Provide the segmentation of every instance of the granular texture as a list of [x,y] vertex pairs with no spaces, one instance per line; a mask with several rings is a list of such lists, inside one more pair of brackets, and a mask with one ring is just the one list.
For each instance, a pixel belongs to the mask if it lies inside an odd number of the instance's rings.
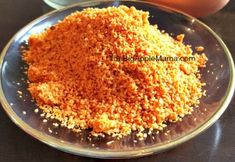
[[[30,36],[29,41],[29,49],[23,53],[23,58],[29,66],[27,73],[29,81],[29,90],[32,96],[36,101],[38,105],[48,117],[52,117],[60,121],[61,125],[76,131],[83,129],[91,128],[94,134],[103,133],[114,135],[127,135],[136,130],[140,132],[146,129],[155,129],[160,130],[169,122],[176,122],[186,115],[193,111],[193,107],[197,107],[200,99],[204,93],[202,89],[203,83],[200,82],[199,68],[204,67],[207,60],[205,54],[198,54],[194,53],[189,45],[184,45],[183,41],[184,35],[178,35],[176,40],[166,33],[160,31],[156,25],[150,25],[148,18],[150,13],[138,10],[133,7],[119,6],[121,7],[111,7],[102,9],[88,8],[82,11],[78,11],[68,16],[63,20],[52,26],[41,33]],[[138,59],[134,61],[122,60],[117,61],[115,58],[141,58],[150,56],[163,58],[172,57],[176,58],[185,57],[192,57],[196,59],[192,61],[182,60],[175,61],[163,59],[156,61],[145,61]]]

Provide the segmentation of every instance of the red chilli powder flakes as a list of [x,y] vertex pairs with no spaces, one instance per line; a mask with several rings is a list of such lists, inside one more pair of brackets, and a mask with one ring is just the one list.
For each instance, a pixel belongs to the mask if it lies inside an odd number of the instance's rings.
[[[92,128],[92,133],[95,134],[103,133],[115,136],[120,136],[127,135],[136,130],[140,132],[148,128],[151,129],[161,130],[167,122],[176,122],[186,115],[191,113],[195,107],[199,104],[199,100],[203,95],[202,86],[205,84],[200,82],[199,67],[204,67],[207,60],[206,56],[202,54],[193,53],[191,46],[183,44],[183,35],[178,36],[178,40],[174,39],[166,33],[160,32],[156,25],[150,25],[148,19],[149,13],[138,10],[133,7],[120,6],[120,7],[111,7],[102,9],[88,8],[80,12],[73,13],[55,25],[38,34],[31,35],[29,39],[29,49],[23,53],[23,58],[29,66],[27,73],[29,81],[29,91],[47,117],[52,117],[60,121],[61,125],[73,130],[78,131],[82,129]],[[173,57],[194,57],[195,61],[123,61],[121,62],[110,59],[111,55],[118,57],[148,57],[152,56]],[[141,139],[144,135],[140,133],[137,134]]]

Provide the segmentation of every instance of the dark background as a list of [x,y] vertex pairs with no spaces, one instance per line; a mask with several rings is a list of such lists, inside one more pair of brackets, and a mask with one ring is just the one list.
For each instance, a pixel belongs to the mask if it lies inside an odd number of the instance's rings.
[[[158,161],[159,162],[167,162],[169,161],[180,162],[234,162],[235,161],[235,96],[224,114],[216,123],[202,134],[187,142],[175,148],[163,153],[135,159],[123,160],[112,160],[113,161],[148,162]],[[103,160],[80,157],[64,153],[48,146],[36,140],[21,130],[14,124],[10,120],[0,105],[0,162],[61,162],[77,162],[86,161],[90,162],[97,161],[111,161],[111,160]],[[37,17],[48,11],[48,7],[44,4],[42,0],[0,0],[0,52],[8,41],[18,30]],[[217,13],[201,19],[204,22],[214,30],[224,41],[230,50],[231,54],[235,57],[235,31],[232,30],[235,28],[235,0],[230,0],[229,4],[223,9]]]

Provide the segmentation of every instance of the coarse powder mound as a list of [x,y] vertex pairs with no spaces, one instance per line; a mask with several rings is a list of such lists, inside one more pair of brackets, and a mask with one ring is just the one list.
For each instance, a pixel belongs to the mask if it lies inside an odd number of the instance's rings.
[[[147,128],[151,130],[155,129],[160,130],[169,122],[176,122],[186,115],[193,111],[193,107],[197,107],[200,99],[204,94],[202,87],[205,84],[200,82],[199,68],[204,67],[207,60],[206,55],[193,53],[191,46],[183,44],[183,35],[178,35],[176,40],[172,38],[169,34],[159,31],[156,25],[150,25],[148,20],[149,12],[140,11],[133,7],[119,6],[121,7],[110,7],[102,9],[89,8],[73,13],[55,25],[38,34],[31,35],[29,39],[29,49],[23,53],[23,58],[29,66],[27,73],[29,81],[29,90],[32,96],[36,101],[38,105],[48,117],[52,117],[60,121],[61,125],[76,131],[83,129],[91,128],[94,134],[102,133],[121,136],[127,135],[136,130],[140,132]],[[195,58],[190,61],[184,60],[176,60],[178,61],[166,60],[170,57],[175,58]],[[160,60],[142,60],[148,58],[160,58]]]

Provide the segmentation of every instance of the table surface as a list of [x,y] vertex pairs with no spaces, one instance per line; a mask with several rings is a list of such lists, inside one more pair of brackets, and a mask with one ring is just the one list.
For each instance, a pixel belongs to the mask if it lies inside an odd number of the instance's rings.
[[[196,162],[235,162],[235,137],[234,139],[235,131],[235,97],[234,97],[226,111],[216,123],[203,133],[191,140],[177,147],[166,152],[136,159],[120,160],[105,160],[88,158],[76,156],[59,151],[40,142],[28,135],[15,125],[9,118],[3,110],[1,106],[0,111],[0,162],[46,162],[50,161],[77,162],[86,161],[90,162],[97,161],[126,161],[132,162],[136,161],[140,162],[144,161],[149,162],[155,161],[164,162],[172,161],[177,162],[189,162],[187,161]],[[0,49],[1,51],[10,38],[21,28],[34,19],[47,12],[49,8],[44,4],[42,0],[0,0]],[[235,34],[233,31],[235,24],[235,1],[231,0],[227,6],[217,13],[201,19],[204,22],[214,30],[224,41],[226,43],[232,54],[235,58]]]

